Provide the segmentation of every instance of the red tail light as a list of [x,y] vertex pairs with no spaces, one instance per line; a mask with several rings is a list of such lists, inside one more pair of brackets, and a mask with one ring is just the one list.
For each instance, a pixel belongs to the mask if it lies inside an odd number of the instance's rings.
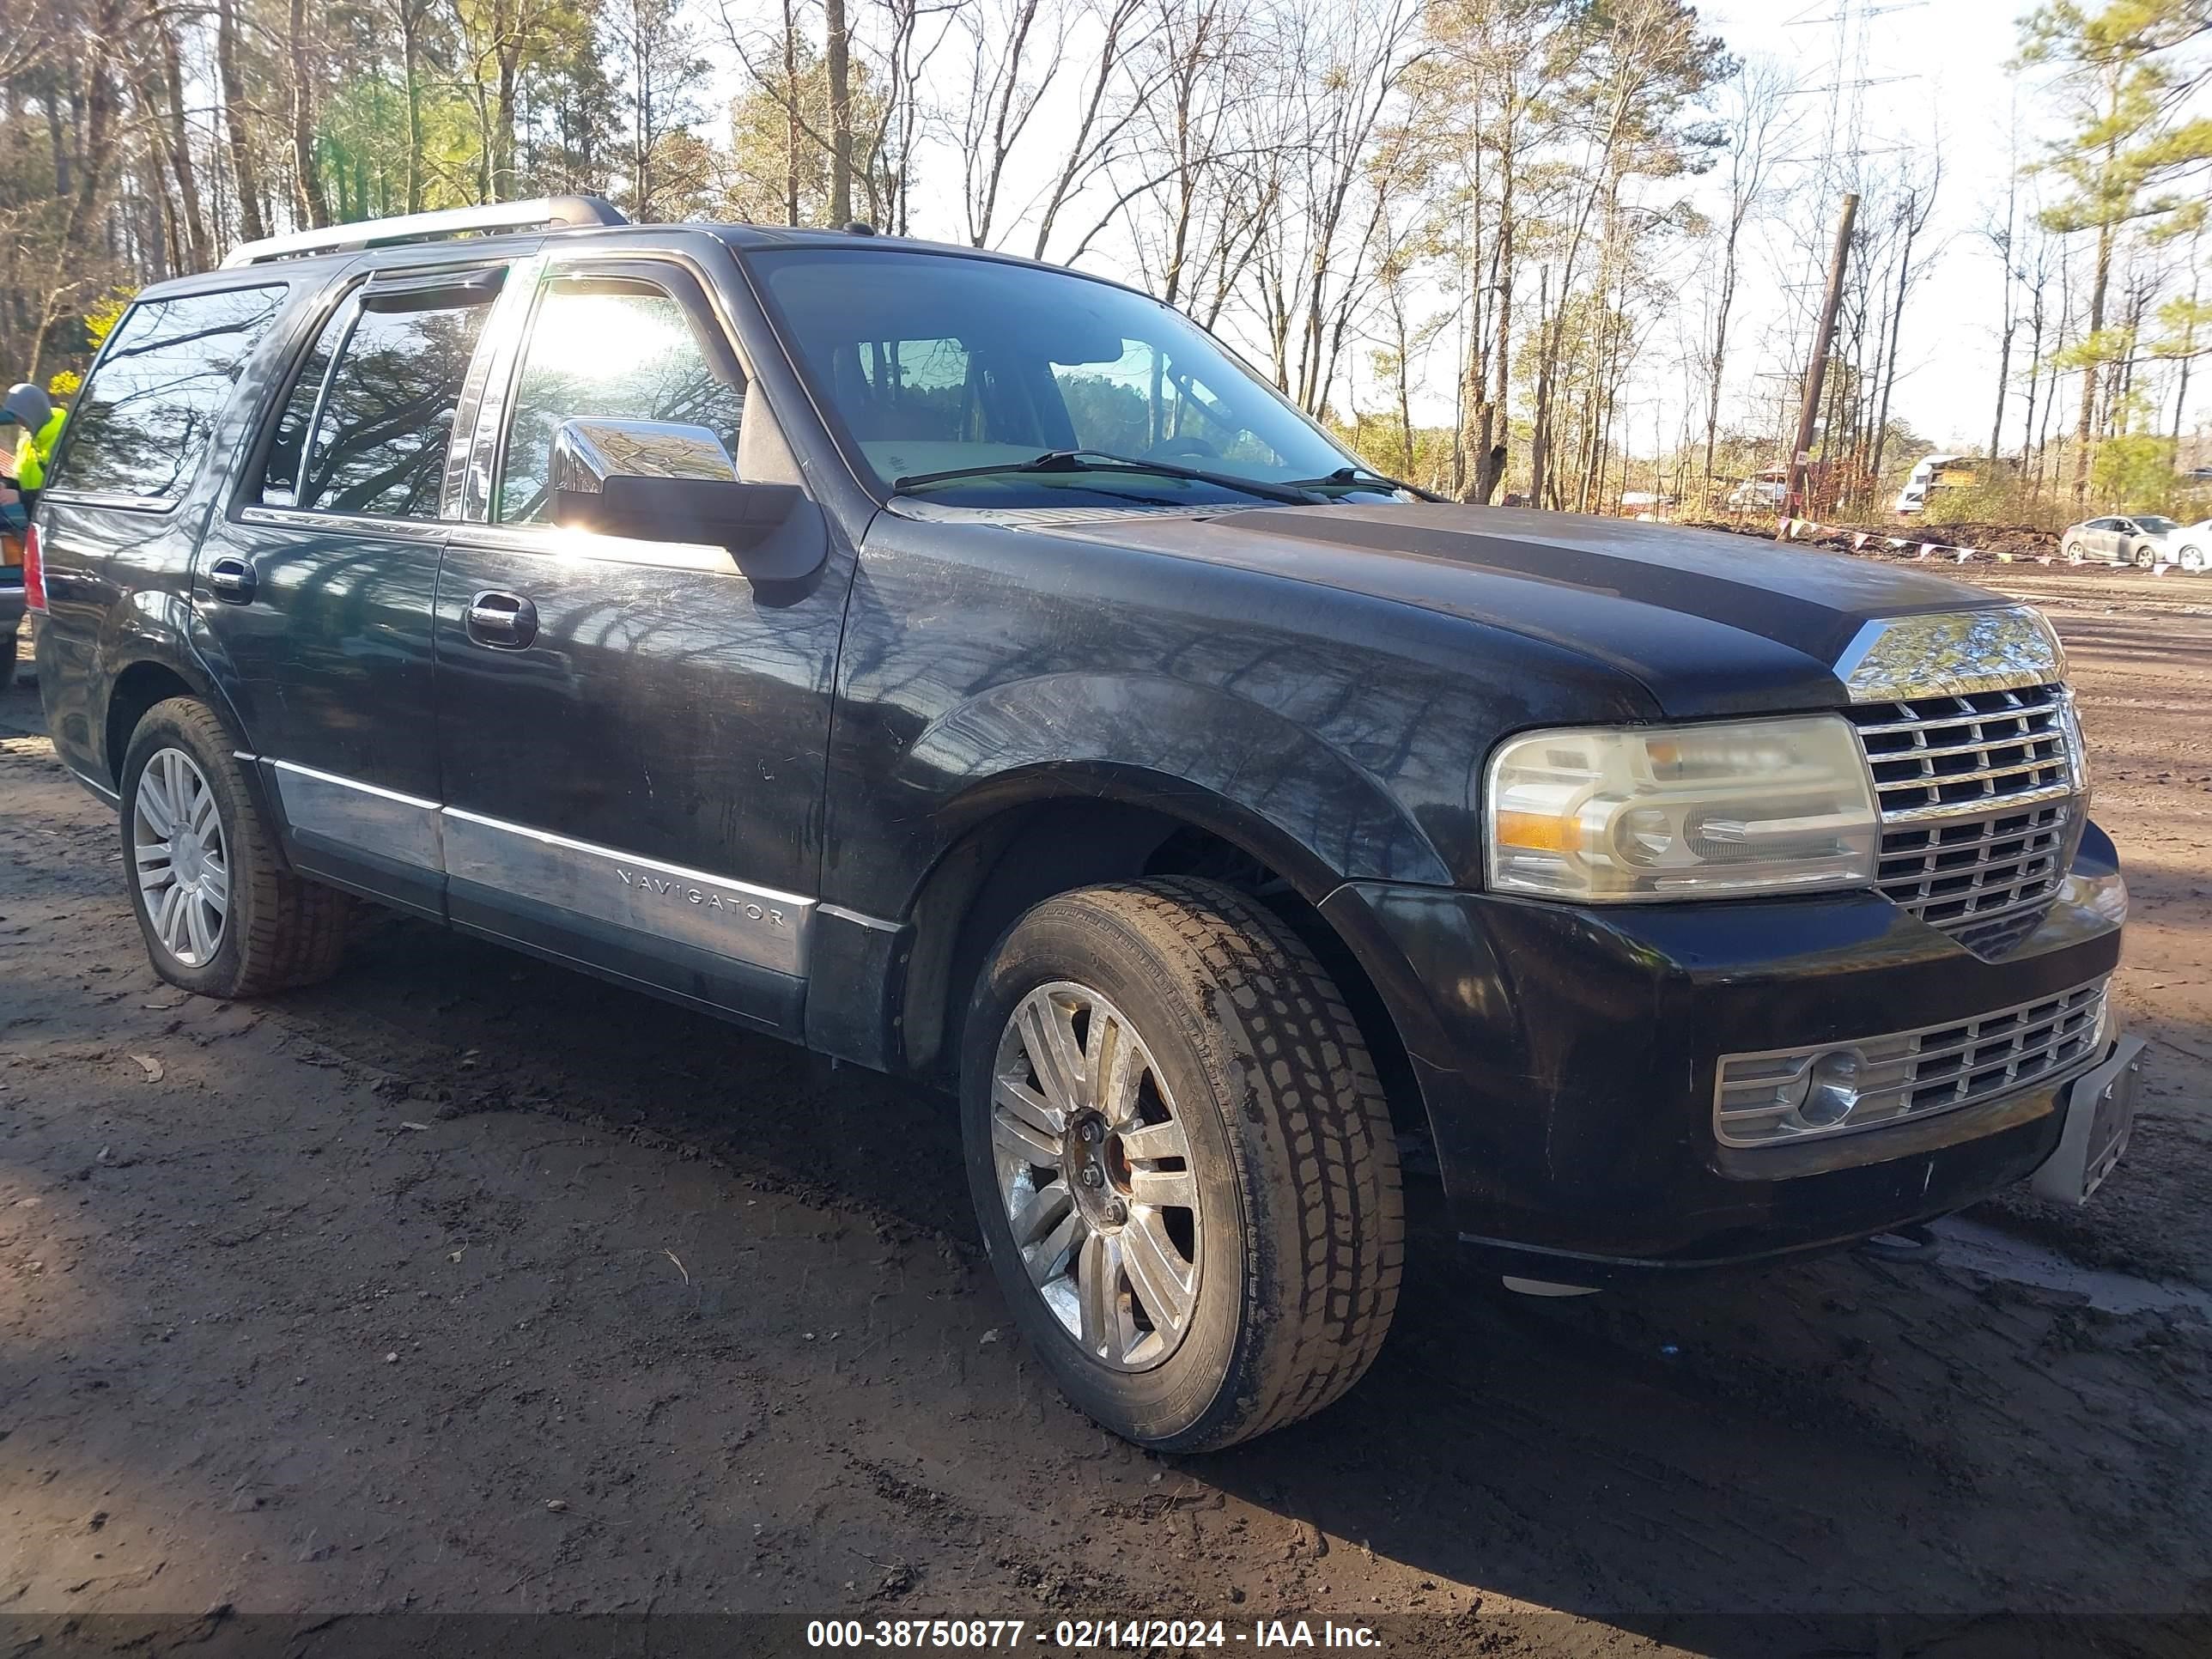
[[35,525],[27,529],[24,540],[23,575],[27,605],[28,611],[44,613],[47,608],[44,585],[40,538]]

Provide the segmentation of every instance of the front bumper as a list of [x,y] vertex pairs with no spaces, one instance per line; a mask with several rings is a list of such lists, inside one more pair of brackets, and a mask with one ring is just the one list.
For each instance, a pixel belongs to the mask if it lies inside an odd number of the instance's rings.
[[1389,884],[1348,884],[1322,906],[1382,991],[1420,1082],[1455,1226],[1505,1273],[1589,1284],[1642,1273],[1749,1262],[1832,1246],[1962,1207],[2027,1176],[2052,1153],[2060,1135],[2057,1097],[2081,1064],[1991,1099],[1860,1133],[1756,1147],[1723,1146],[1714,1128],[1715,1078],[1721,1056],[1858,1039],[1978,1016],[2091,983],[2116,967],[2127,896],[2111,841],[2090,825],[2063,890],[2036,933],[2002,961],[1987,963],[1877,895],[1857,893],[1726,903],[1587,908]]

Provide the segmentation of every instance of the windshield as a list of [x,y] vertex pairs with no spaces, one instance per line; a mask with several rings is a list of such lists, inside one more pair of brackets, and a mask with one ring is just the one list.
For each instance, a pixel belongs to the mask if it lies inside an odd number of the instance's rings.
[[[1272,484],[1323,480],[1322,491],[1390,494],[1388,483],[1329,478],[1361,465],[1184,317],[1156,301],[1121,289],[1055,270],[951,255],[859,247],[781,250],[750,255],[800,367],[881,489],[904,488],[938,504],[981,507],[1249,505],[1255,498],[1234,487],[1237,478]],[[1085,464],[921,482],[923,477],[969,468],[1018,468],[1053,452],[1085,452]],[[1203,479],[1108,467],[1108,457],[1161,462]]]
[[2170,532],[2179,527],[2176,521],[2161,516],[2139,516],[2136,521],[2139,528],[2150,533],[2160,534]]

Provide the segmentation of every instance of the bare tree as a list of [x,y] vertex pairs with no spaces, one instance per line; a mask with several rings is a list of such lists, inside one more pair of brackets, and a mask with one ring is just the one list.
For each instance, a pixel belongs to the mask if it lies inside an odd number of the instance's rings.
[[1720,113],[1728,157],[1721,167],[1722,210],[1712,232],[1716,252],[1708,287],[1707,332],[1702,365],[1705,374],[1704,477],[1711,480],[1736,303],[1742,274],[1747,233],[1773,191],[1776,169],[1789,156],[1796,132],[1794,76],[1773,61],[1752,60],[1741,64],[1725,85]]

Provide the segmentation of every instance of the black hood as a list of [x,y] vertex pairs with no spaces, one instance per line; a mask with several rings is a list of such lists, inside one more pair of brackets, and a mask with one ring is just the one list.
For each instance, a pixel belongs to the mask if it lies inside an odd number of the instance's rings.
[[1590,516],[1456,505],[1383,503],[1237,511],[1208,518],[1128,519],[1067,528],[1064,533],[1280,574],[1481,622],[1589,656],[1639,680],[1667,715],[1682,717],[1833,707],[1847,700],[1833,666],[1867,622],[1909,615],[2007,607],[2002,595],[1869,559],[1765,544],[1750,538]]

